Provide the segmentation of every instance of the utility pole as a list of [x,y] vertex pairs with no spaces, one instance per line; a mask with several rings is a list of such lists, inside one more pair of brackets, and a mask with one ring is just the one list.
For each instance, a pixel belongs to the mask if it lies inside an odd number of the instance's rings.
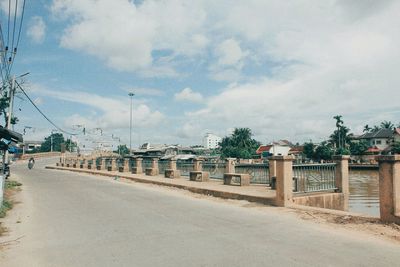
[[[11,83],[9,93],[9,109],[8,113],[6,129],[11,130],[11,122],[13,110],[14,95],[15,89],[15,76],[12,76],[11,81]],[[9,155],[8,151],[5,151],[3,158],[3,174],[5,170],[5,164],[9,164]]]
[[132,151],[132,109],[133,105],[132,101],[133,99],[134,93],[130,92],[128,95],[130,96],[130,101],[131,99],[130,104],[130,146],[129,155],[131,155]]

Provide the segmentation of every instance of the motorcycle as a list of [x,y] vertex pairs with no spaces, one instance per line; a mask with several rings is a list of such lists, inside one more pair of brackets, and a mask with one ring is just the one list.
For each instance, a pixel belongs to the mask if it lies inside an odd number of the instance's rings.
[[30,158],[28,162],[28,168],[31,169],[33,168],[35,162],[33,158]]

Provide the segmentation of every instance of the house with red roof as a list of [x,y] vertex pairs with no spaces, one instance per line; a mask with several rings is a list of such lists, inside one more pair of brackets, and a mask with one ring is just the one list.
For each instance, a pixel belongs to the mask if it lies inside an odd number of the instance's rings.
[[257,154],[261,155],[262,159],[263,158],[271,156],[284,155],[288,155],[292,145],[289,141],[285,140],[280,140],[280,141],[269,143],[271,144],[265,145],[261,145],[256,151]]

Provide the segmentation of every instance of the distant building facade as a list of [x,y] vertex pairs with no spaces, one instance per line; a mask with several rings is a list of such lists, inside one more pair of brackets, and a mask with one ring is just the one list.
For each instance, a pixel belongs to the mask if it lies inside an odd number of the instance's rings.
[[207,133],[203,138],[203,144],[204,148],[209,149],[214,149],[219,147],[219,144],[222,140],[222,138],[218,136],[211,133]]

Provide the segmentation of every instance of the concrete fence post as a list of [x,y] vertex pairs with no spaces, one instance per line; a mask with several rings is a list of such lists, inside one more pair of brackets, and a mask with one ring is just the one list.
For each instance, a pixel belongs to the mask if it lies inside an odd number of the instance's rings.
[[339,192],[343,193],[348,196],[349,194],[349,172],[348,170],[349,166],[348,161],[349,163],[350,156],[346,155],[337,155],[333,156],[334,163],[336,163],[335,184],[338,189]]
[[175,170],[177,170],[177,164],[176,159],[170,159],[169,162],[168,169]]
[[269,178],[271,182],[272,180],[273,179],[271,178],[276,177],[276,160],[272,157],[270,157],[268,161],[269,165],[268,163],[269,171]]
[[135,161],[135,165],[132,169],[132,173],[137,174],[142,174],[143,172],[142,163],[143,159],[141,158],[135,158],[134,161]]
[[291,156],[274,156],[272,160],[276,160],[276,206],[288,206],[293,203],[293,172],[292,167],[294,158]]
[[111,171],[116,171],[117,169],[117,162],[116,158],[112,158],[111,161]]
[[225,173],[235,173],[235,163],[236,159],[234,158],[226,158],[225,167]]
[[385,222],[389,222],[400,223],[400,155],[387,155],[383,156],[378,156],[377,158],[379,165],[379,185],[380,207],[380,215],[381,221]]
[[193,170],[196,171],[202,171],[202,159],[196,158],[194,159],[193,160],[194,166]]
[[124,159],[124,163],[123,170],[125,172],[129,172],[130,170],[130,159],[128,158],[129,159]]
[[181,171],[177,170],[177,162],[175,158],[171,158],[168,163],[168,165],[167,169],[165,169],[164,173],[164,177],[169,178],[179,178],[180,176],[180,172]]
[[100,166],[100,170],[105,170],[106,166],[106,160],[107,159],[103,158],[101,160]]

